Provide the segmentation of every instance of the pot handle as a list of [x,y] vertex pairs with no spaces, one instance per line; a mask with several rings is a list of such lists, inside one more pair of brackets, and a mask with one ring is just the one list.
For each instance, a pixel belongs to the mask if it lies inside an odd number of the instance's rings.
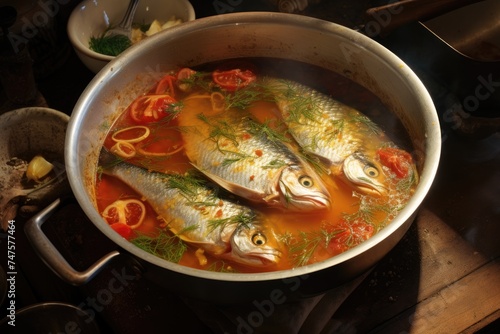
[[366,18],[365,19],[366,22],[376,22],[380,23],[379,28],[382,35],[387,34],[394,29],[404,24],[441,15],[464,6],[479,2],[484,0],[404,0],[394,2],[381,6],[368,9],[365,13]]
[[86,270],[81,272],[74,269],[64,258],[43,232],[41,228],[42,224],[49,218],[62,201],[57,199],[44,209],[27,221],[24,227],[25,234],[32,246],[44,262],[55,274],[68,283],[77,286],[82,285],[88,282],[98,273],[115,257],[120,254],[118,251],[113,251],[104,256]]

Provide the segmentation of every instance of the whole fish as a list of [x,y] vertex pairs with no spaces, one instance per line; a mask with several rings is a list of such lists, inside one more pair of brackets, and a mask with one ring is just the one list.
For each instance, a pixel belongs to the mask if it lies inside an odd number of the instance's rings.
[[192,105],[186,101],[178,118],[185,144],[184,148],[187,156],[193,165],[213,181],[232,193],[251,201],[288,210],[301,211],[308,211],[329,208],[331,204],[329,194],[321,178],[311,166],[302,159],[287,145],[269,135],[249,114],[242,111],[230,109],[214,115],[209,106],[205,108],[199,103]]
[[272,230],[264,223],[259,222],[260,216],[249,208],[225,199],[218,197],[214,187],[208,187],[203,180],[192,176],[168,174],[150,171],[116,159],[110,153],[103,150],[100,157],[100,163],[103,168],[103,173],[116,177],[129,186],[146,199],[158,215],[162,217],[170,230],[185,242],[200,248],[217,257],[252,266],[263,266],[275,264],[280,260],[281,255],[278,242]]
[[267,78],[263,80],[263,85],[272,94],[291,135],[304,150],[317,156],[328,165],[331,171],[344,177],[356,188],[361,192],[377,195],[384,195],[388,189],[384,186],[385,180],[388,176],[375,158],[376,146],[389,143],[382,130],[365,115],[354,109],[334,99],[311,88],[292,81]]
[[343,163],[343,175],[348,181],[352,183],[354,187],[362,193],[374,195],[384,195],[388,193],[388,188],[385,182],[387,181],[387,176],[381,164],[373,159],[369,159],[362,152],[355,152],[346,158]]

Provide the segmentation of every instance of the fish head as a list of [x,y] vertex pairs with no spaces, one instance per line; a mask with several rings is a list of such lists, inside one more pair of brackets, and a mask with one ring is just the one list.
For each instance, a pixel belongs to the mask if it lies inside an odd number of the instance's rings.
[[251,223],[249,224],[241,224],[235,231],[231,239],[231,248],[230,259],[239,263],[255,267],[259,267],[273,265],[278,263],[283,253],[279,250],[280,246],[277,238],[272,229],[264,224],[257,224]]
[[298,211],[308,211],[326,209],[331,206],[330,195],[323,182],[319,176],[312,168],[308,168],[304,165],[290,165],[283,169],[278,183],[282,201],[288,209],[292,209]]
[[355,152],[349,156],[344,160],[342,168],[345,178],[359,191],[365,194],[377,196],[383,196],[387,194],[388,190],[386,184],[388,177],[379,163],[365,155],[359,152]]

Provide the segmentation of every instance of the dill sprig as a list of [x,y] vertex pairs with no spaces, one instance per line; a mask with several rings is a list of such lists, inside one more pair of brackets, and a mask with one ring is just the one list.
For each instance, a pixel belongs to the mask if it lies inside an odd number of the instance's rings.
[[259,101],[266,101],[271,102],[275,100],[267,93],[263,87],[255,83],[248,85],[248,86],[225,95],[226,108],[228,109],[233,108],[242,110],[246,110],[250,107],[252,103]]
[[285,161],[279,159],[275,159],[271,161],[266,165],[263,165],[262,168],[265,169],[277,169],[281,168],[288,165],[287,164]]
[[164,177],[166,178],[167,186],[172,189],[178,189],[182,193],[189,196],[196,196],[198,193],[200,188],[204,187],[206,181],[188,173],[183,175],[177,174],[165,174]]
[[364,127],[359,130],[364,130],[368,133],[370,133],[378,136],[382,134],[383,132],[381,128],[367,116],[355,110],[352,110],[350,115],[350,119],[352,122],[364,125]]
[[209,135],[209,139],[213,141],[217,144],[217,146],[221,151],[219,143],[222,138],[225,138],[232,142],[234,146],[238,146],[237,135],[235,131],[234,126],[225,120],[215,122],[211,122],[207,116],[203,114],[198,114],[196,117],[211,127],[211,130]]
[[178,263],[187,249],[187,245],[183,242],[176,236],[170,234],[162,230],[157,237],[152,237],[145,235],[140,235],[136,238],[131,240],[132,243],[143,250],[156,256],[171,262]]
[[249,133],[256,136],[265,136],[266,138],[274,143],[282,143],[291,141],[289,137],[287,137],[286,133],[282,131],[278,131],[274,129],[270,126],[271,120],[267,120],[263,123],[258,122],[250,118],[249,117],[247,123]]
[[98,37],[91,36],[89,42],[89,48],[94,51],[101,54],[112,56],[116,56],[120,54],[132,44],[130,40],[127,36],[121,35],[104,36],[104,34]]
[[211,91],[213,86],[212,80],[208,80],[206,79],[211,77],[211,72],[196,71],[196,72],[189,76],[190,77],[184,78],[179,80],[180,84],[187,86],[188,91],[189,90],[194,90],[197,88],[204,91]]
[[349,222],[352,222],[356,220],[360,220],[375,226],[375,216],[377,212],[384,212],[388,216],[392,213],[398,209],[392,207],[386,203],[380,203],[375,199],[369,196],[362,195],[354,192],[354,195],[360,198],[359,207],[357,211],[351,214],[344,214],[343,218]]
[[241,212],[233,216],[225,218],[209,220],[208,224],[210,229],[209,230],[210,232],[218,228],[223,229],[229,225],[236,224],[237,227],[242,226],[246,227],[255,220],[255,214],[251,210],[246,212]]
[[232,157],[225,158],[222,162],[222,166],[228,166],[234,163],[239,162],[245,159],[252,158],[253,158],[253,156],[243,153],[226,150],[219,149],[220,152],[224,154],[232,155]]
[[331,119],[329,122],[331,126],[330,130],[327,134],[328,141],[333,142],[340,139],[342,136],[342,134],[345,129],[345,120],[343,119]]
[[181,238],[182,235],[190,232],[194,231],[200,227],[198,224],[192,224],[194,225],[190,225],[183,228],[179,231],[176,234],[177,237]]
[[309,165],[313,167],[315,171],[321,174],[329,174],[331,173],[330,169],[328,169],[324,162],[323,163],[319,156],[312,154],[302,149],[299,152],[301,158],[305,160]]
[[397,182],[396,187],[396,189],[400,192],[405,194],[409,194],[413,190],[415,185],[417,185],[418,181],[418,174],[415,168],[412,168],[408,176],[404,178]]
[[210,266],[206,268],[206,270],[216,272],[229,273],[233,273],[238,272],[232,266],[228,264],[223,261],[216,261],[209,265]]
[[274,97],[274,101],[278,104],[285,103],[287,114],[287,122],[303,123],[304,119],[315,121],[317,116],[319,115],[319,110],[314,95],[308,93],[294,82],[282,80],[278,80],[274,83],[267,84],[266,88]]
[[319,247],[323,247],[326,248],[334,236],[344,231],[341,230],[327,231],[322,228],[317,231],[305,232],[303,231],[299,233],[298,238],[293,238],[290,240],[289,249],[293,264],[296,267],[307,265]]

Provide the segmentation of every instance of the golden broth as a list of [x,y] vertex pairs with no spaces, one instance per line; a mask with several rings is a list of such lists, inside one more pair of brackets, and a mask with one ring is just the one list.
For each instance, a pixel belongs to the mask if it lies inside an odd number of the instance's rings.
[[[381,197],[362,195],[350,184],[338,175],[328,175],[324,172],[321,176],[332,198],[332,207],[328,210],[304,213],[290,212],[248,204],[264,214],[266,220],[272,223],[275,233],[282,245],[283,255],[278,265],[269,267],[253,268],[207,256],[208,263],[202,265],[194,247],[188,246],[178,264],[203,269],[245,272],[255,272],[283,270],[324,260],[348,249],[367,239],[390,222],[397,213],[397,208],[401,208],[409,198],[416,184],[415,180],[401,192],[402,181],[394,178],[388,179],[389,196]],[[129,163],[151,170],[168,173],[184,173],[192,168],[182,148],[182,136],[175,118],[166,118],[147,124],[139,124],[130,116],[129,107],[116,121],[111,127],[104,144],[105,148],[112,151],[117,141],[140,137],[144,126],[148,127],[150,134],[146,140],[132,144],[141,151],[130,159],[125,159]],[[290,61],[252,60],[252,70],[259,76],[263,74],[291,79],[315,86],[363,112],[368,111],[369,117],[382,122],[382,127],[387,133],[387,124],[392,127],[389,131],[397,133],[397,142],[400,147],[408,143],[408,138],[394,116],[386,110],[376,97],[344,77],[312,66],[293,62],[293,72],[283,70],[289,68]],[[128,238],[133,242],[135,236],[143,234],[153,238],[166,228],[166,222],[158,216],[142,197],[120,181],[106,175],[97,175],[96,192],[98,209],[101,213],[110,205],[120,199],[137,199],[145,203],[146,215],[143,222]],[[280,119],[276,104],[268,101],[257,101],[252,103],[248,110],[259,122],[268,124],[277,131],[283,131],[284,127]],[[182,108],[208,112],[211,105],[206,98],[185,98],[189,95],[175,88],[175,100],[184,102]],[[383,144],[385,136],[378,139],[370,138],[370,144],[375,147]],[[198,70],[209,72],[221,64],[212,64]],[[158,92],[157,85],[148,92]],[[129,132],[122,130],[133,127]]]

